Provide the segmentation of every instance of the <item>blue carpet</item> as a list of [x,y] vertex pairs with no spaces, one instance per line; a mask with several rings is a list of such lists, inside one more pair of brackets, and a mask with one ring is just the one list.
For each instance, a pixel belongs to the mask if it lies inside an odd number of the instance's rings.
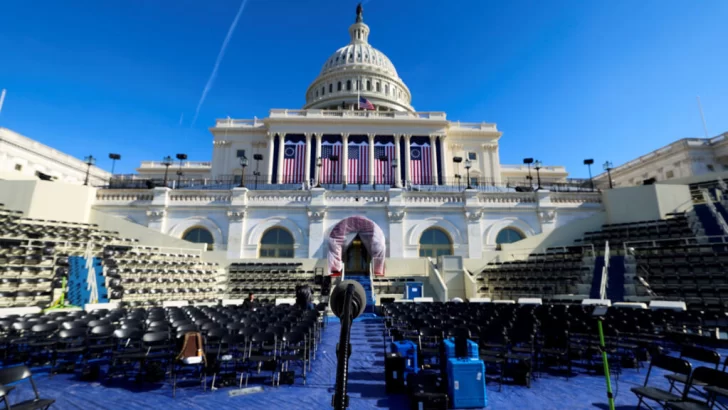
[[[296,386],[264,387],[266,391],[245,396],[229,397],[230,387],[206,393],[197,385],[189,385],[177,390],[177,397],[173,399],[171,385],[147,385],[142,389],[134,384],[117,382],[110,384],[81,382],[75,375],[57,375],[51,379],[40,370],[35,370],[35,379],[42,396],[58,399],[53,409],[174,409],[205,409],[218,410],[224,408],[267,409],[329,409],[335,381],[336,356],[335,349],[340,328],[337,321],[331,321],[327,327],[312,372],[308,374],[308,384],[304,387],[297,377]],[[576,374],[567,381],[563,373],[544,374],[532,383],[532,387],[504,385],[501,393],[496,383],[488,382],[489,410],[504,409],[607,409],[605,381],[601,376],[587,374],[583,369],[574,370]],[[351,397],[350,409],[398,409],[409,408],[406,396],[386,396],[384,387],[382,323],[380,319],[368,318],[354,323],[351,340],[353,348],[350,364],[349,392]],[[637,401],[630,388],[643,383],[646,372],[644,367],[639,373],[634,369],[623,370],[618,382],[613,378],[618,409],[634,408]],[[15,400],[33,393],[28,384],[20,384],[16,392],[11,393]],[[651,378],[663,386],[667,385],[662,373],[656,370]]]
[[620,302],[624,300],[625,268],[625,260],[624,256],[612,256],[609,261],[608,276],[607,298],[613,302]]

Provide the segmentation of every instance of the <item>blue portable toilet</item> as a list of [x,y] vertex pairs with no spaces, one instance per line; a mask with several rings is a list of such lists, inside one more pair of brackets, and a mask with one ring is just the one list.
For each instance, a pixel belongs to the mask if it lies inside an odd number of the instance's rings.
[[415,298],[424,297],[423,292],[423,282],[410,282],[406,284],[406,288],[405,299],[410,300]]

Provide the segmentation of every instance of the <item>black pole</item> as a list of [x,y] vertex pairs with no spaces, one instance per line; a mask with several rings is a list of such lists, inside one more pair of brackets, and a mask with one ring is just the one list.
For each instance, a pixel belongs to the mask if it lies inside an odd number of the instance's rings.
[[164,180],[163,183],[164,187],[167,187],[168,173],[168,171],[170,164],[165,164],[166,169],[165,170]]
[[607,168],[610,189],[614,188],[613,187],[613,184],[611,176],[611,168]]
[[591,191],[594,191],[594,187],[591,170],[591,164],[588,164],[589,176],[590,183],[591,189]]
[[540,167],[538,167],[536,168],[537,176],[537,181],[538,185],[537,190],[539,190],[541,189],[540,172]]
[[470,167],[467,167],[467,188],[465,189],[472,189],[471,182],[469,175],[469,173]]
[[245,187],[244,182],[245,168],[243,165],[241,175],[241,182],[240,186],[241,188]]
[[354,285],[350,284],[347,287],[344,302],[344,310],[340,319],[341,323],[340,338],[337,348],[337,367],[335,393],[332,399],[332,405],[335,410],[344,410],[348,408],[349,402],[349,398],[347,394],[348,370],[348,361],[351,353],[350,334],[352,323],[352,304],[354,289]]
[[532,177],[531,172],[530,163],[528,163],[528,176],[529,182],[531,189],[533,188],[532,183]]
[[84,185],[87,186],[89,181],[89,177],[90,171],[91,163],[87,163],[87,171],[86,173]]

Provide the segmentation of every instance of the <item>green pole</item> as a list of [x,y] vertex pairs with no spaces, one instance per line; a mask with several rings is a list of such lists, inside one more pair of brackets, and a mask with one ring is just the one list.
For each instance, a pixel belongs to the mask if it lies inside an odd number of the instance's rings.
[[603,362],[604,372],[606,380],[607,390],[607,394],[609,405],[610,410],[615,410],[614,398],[613,396],[609,368],[604,336],[602,324],[602,320],[598,318],[598,327],[600,342],[600,348],[602,356]]

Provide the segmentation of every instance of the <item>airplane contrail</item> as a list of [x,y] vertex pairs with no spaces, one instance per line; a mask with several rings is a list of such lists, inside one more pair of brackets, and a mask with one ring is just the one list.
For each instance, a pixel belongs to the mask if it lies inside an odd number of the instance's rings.
[[235,30],[239,20],[246,5],[248,0],[243,0],[239,9],[227,33],[217,57],[211,74],[206,83],[196,109],[191,125],[194,125],[198,117],[200,109],[204,102],[208,93],[211,89],[214,83],[220,65],[229,42]]

